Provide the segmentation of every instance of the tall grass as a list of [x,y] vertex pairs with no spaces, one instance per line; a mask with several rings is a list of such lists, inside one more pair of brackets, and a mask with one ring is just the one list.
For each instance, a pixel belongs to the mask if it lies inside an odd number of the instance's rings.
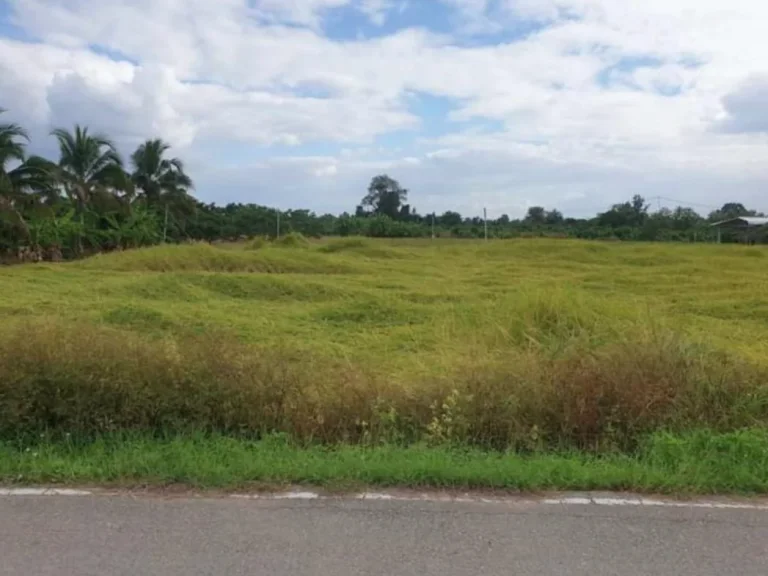
[[349,239],[319,245],[263,246],[258,250],[220,249],[209,245],[169,246],[106,255],[71,264],[15,267],[0,275],[0,293],[7,295],[0,307],[0,436],[10,438],[47,434],[91,437],[125,431],[146,434],[204,431],[242,437],[263,437],[279,433],[309,443],[472,445],[487,448],[530,450],[574,448],[607,451],[636,449],[651,432],[702,429],[724,432],[768,425],[768,327],[768,298],[753,288],[768,280],[760,258],[740,247],[602,244],[570,241],[470,242],[391,242]]
[[661,429],[677,431],[701,427],[724,431],[768,423],[768,370],[669,338],[630,340],[594,347],[576,346],[554,357],[535,350],[515,351],[440,375],[416,374],[410,379],[393,379],[359,365],[317,354],[309,349],[254,347],[221,334],[183,339],[147,339],[123,331],[83,324],[76,327],[52,323],[27,323],[0,337],[0,433],[6,436],[59,432],[89,437],[115,431],[168,432],[199,430],[254,437],[283,432],[301,441],[337,442],[467,444],[497,448],[538,449],[549,448],[630,449],[649,433]]

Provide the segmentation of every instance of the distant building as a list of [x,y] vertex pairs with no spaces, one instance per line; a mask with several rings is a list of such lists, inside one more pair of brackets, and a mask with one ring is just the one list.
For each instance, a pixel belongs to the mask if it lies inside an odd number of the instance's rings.
[[740,242],[751,244],[764,240],[768,234],[768,217],[741,216],[741,217],[733,218],[711,224],[711,227],[716,228],[718,233],[718,243],[722,242],[723,232],[730,234]]

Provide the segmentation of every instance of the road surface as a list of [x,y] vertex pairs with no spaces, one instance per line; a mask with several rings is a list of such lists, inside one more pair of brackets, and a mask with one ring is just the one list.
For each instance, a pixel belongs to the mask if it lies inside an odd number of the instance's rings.
[[81,496],[0,496],[0,574],[18,576],[125,576],[226,575],[409,576],[507,575],[630,576],[765,576],[768,572],[768,510],[646,506],[603,506],[515,500],[497,502],[367,501],[349,499],[283,500],[117,494]]

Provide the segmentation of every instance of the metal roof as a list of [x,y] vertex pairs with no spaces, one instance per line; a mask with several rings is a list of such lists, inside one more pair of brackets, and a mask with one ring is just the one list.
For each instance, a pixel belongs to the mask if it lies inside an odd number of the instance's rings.
[[746,216],[742,217],[734,218],[711,224],[713,227],[726,225],[731,224],[742,223],[749,227],[756,227],[768,225],[768,217],[755,217]]

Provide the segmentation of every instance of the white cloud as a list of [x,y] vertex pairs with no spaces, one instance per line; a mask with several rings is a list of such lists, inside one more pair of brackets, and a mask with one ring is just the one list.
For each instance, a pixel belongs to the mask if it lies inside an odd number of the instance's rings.
[[[290,166],[308,166],[289,175],[277,158],[258,166],[261,173],[275,178],[270,188],[278,191],[301,177],[307,204],[322,200],[336,207],[360,185],[358,171],[393,168],[403,170],[405,184],[416,193],[419,182],[428,188],[424,196],[473,207],[471,199],[486,194],[499,206],[524,207],[530,201],[566,203],[575,194],[597,204],[614,191],[625,196],[630,187],[654,195],[648,174],[657,174],[668,195],[694,200],[719,182],[722,200],[738,189],[757,198],[768,176],[768,143],[761,133],[768,114],[763,79],[768,76],[767,3],[755,0],[431,0],[454,9],[455,37],[412,28],[370,40],[336,41],[323,34],[324,18],[342,9],[360,11],[378,26],[403,4],[387,0],[152,0],[11,0],[16,24],[41,43],[0,40],[0,106],[11,108],[24,123],[42,127],[80,122],[108,132],[127,147],[143,137],[160,135],[195,156],[211,140],[248,158],[253,147],[334,143],[354,151],[325,159],[290,160]],[[409,108],[413,92],[449,98],[456,103],[445,135],[378,149],[373,145],[377,136],[407,129],[417,134],[422,121]],[[490,134],[470,128],[477,121],[490,121],[503,129]],[[319,179],[335,185],[327,194],[306,194]],[[528,34],[501,43],[497,36],[510,28]],[[100,52],[120,55],[126,61],[116,62]],[[226,200],[229,192],[218,185],[215,192]]]
[[392,0],[360,0],[359,8],[361,12],[367,15],[372,23],[378,26],[382,26],[386,21],[389,12],[395,8],[395,2]]
[[761,133],[768,134],[768,75],[751,77],[735,90],[724,97],[723,102],[727,115],[716,128],[726,132],[741,133]]

